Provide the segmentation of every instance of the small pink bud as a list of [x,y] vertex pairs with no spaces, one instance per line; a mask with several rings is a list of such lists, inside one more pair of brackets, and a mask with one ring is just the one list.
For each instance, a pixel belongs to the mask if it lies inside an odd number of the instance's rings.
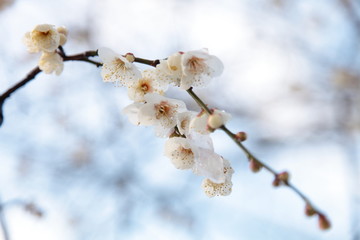
[[285,171],[280,173],[277,175],[277,178],[284,183],[287,183],[289,179],[289,173]]
[[239,132],[235,134],[235,138],[239,141],[242,142],[246,140],[247,138],[247,134],[244,132]]
[[314,208],[309,204],[306,204],[305,210],[305,214],[308,216],[312,216],[316,214],[316,212]]
[[273,186],[276,187],[280,186],[281,181],[277,178],[276,177],[272,183]]
[[256,173],[260,171],[262,167],[261,163],[260,163],[254,159],[252,157],[250,160],[249,166],[252,172]]
[[319,224],[319,228],[322,230],[326,230],[330,228],[331,228],[331,224],[329,220],[322,214],[319,214],[318,222]]

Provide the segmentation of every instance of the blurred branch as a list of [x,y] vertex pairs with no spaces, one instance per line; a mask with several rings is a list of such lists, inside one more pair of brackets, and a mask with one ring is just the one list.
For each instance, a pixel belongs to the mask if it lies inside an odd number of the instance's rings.
[[2,203],[0,198],[0,225],[3,235],[3,239],[6,240],[10,240],[10,238],[8,228],[4,214],[5,207],[6,208],[8,208],[13,205],[17,205],[22,206],[24,210],[37,217],[42,217],[43,215],[43,211],[36,205],[32,202],[26,201],[22,199],[13,199]]
[[356,28],[359,35],[360,35],[360,17],[355,10],[355,6],[354,8],[353,3],[351,0],[340,0],[340,2],[344,7],[347,13],[348,13],[351,20]]
[[2,205],[0,203],[0,222],[1,228],[3,235],[4,240],[10,240],[9,234],[7,226],[3,212],[4,209]]
[[[10,97],[12,93],[13,93],[25,85],[36,77],[41,71],[39,67],[38,66],[31,70],[25,78],[10,88],[0,96],[0,128],[2,124],[4,119],[3,112],[3,105],[6,99]],[[62,48],[63,47],[60,47],[58,52],[61,57],[62,57],[64,62],[67,61],[80,61],[87,62],[93,64],[98,67],[102,65],[101,63],[89,59],[89,57],[92,57],[97,56],[97,51],[87,51],[83,53],[67,56]]]
[[6,222],[4,214],[5,204],[1,202],[1,198],[0,200],[0,225],[4,240],[10,240],[9,233]]

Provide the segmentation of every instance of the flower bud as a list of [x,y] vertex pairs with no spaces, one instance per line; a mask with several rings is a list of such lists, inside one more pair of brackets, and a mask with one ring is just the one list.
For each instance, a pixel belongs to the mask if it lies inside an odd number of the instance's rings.
[[126,53],[125,57],[129,62],[133,63],[135,60],[135,58],[133,54],[131,53]]
[[63,26],[61,26],[57,28],[58,33],[65,35],[66,38],[68,35],[68,29],[65,27]]
[[208,121],[207,123],[209,128],[212,129],[216,129],[220,127],[224,124],[224,120],[222,116],[219,114],[214,113],[212,114],[208,117]]
[[60,34],[60,38],[59,45],[62,46],[67,42],[67,36],[63,34]]
[[308,216],[312,216],[316,214],[316,212],[314,208],[309,204],[306,204],[305,210],[305,214]]
[[326,230],[330,228],[331,226],[330,222],[329,221],[323,214],[319,214],[318,222],[319,224],[319,228],[322,230]]
[[244,132],[239,132],[235,134],[235,138],[239,141],[242,142],[246,140],[247,138],[247,134]]
[[215,109],[211,109],[212,114],[208,116],[207,123],[207,128],[210,130],[214,130],[223,126],[231,117],[232,116],[224,111],[222,111]]
[[272,183],[273,186],[276,187],[280,186],[281,181],[277,178],[276,177]]
[[277,177],[281,182],[286,183],[288,182],[289,178],[289,173],[285,171],[280,173],[277,175]]
[[261,163],[260,163],[253,158],[252,159],[251,157],[249,166],[252,172],[256,173],[260,171],[262,167]]

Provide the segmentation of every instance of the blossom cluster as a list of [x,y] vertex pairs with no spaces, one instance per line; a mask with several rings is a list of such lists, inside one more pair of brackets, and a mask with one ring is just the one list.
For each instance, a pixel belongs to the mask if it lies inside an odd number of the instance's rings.
[[62,46],[66,43],[67,39],[68,31],[65,27],[60,27],[56,28],[54,25],[46,24],[41,24],[36,26],[32,31],[26,33],[23,40],[29,52],[34,53],[41,52],[42,54],[39,60],[38,65],[41,70],[47,74],[55,73],[56,75],[60,75],[63,70],[63,60],[57,51],[58,47]]
[[223,125],[230,118],[229,114],[219,110],[212,110],[211,116],[204,111],[198,112],[188,110],[183,101],[166,97],[165,94],[169,86],[175,86],[185,90],[194,87],[206,86],[212,78],[220,75],[223,70],[223,64],[217,57],[209,54],[207,49],[184,52],[178,52],[159,62],[155,68],[140,71],[134,63],[136,59],[133,54],[120,55],[108,48],[100,48],[97,53],[103,62],[101,74],[104,82],[113,82],[118,86],[122,86],[127,88],[129,98],[135,102],[123,109],[123,113],[128,116],[130,122],[136,125],[153,126],[158,137],[168,138],[165,144],[164,153],[171,161],[175,168],[183,170],[191,170],[197,175],[205,177],[201,186],[208,197],[230,195],[232,188],[231,178],[234,172],[228,160],[215,153],[210,133]]

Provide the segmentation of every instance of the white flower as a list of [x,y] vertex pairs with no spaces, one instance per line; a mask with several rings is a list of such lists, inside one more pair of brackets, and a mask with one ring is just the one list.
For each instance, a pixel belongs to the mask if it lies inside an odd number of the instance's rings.
[[46,24],[40,24],[42,25],[37,25],[31,32],[27,32],[24,37],[24,42],[27,47],[29,52],[37,52],[42,51],[49,52],[53,52],[59,47],[60,41],[60,35],[58,31],[56,30],[54,25]]
[[122,112],[127,116],[128,116],[130,122],[135,125],[140,125],[139,112],[141,108],[144,104],[136,102],[136,103],[131,104],[124,108]]
[[190,129],[190,131],[194,131],[199,133],[202,134],[209,134],[210,132],[207,126],[208,116],[208,115],[205,111],[201,111],[200,113],[193,118],[191,119],[189,127]]
[[121,86],[131,86],[137,80],[141,77],[141,72],[137,69],[135,65],[130,62],[124,57],[120,55],[115,53],[115,52],[108,48],[98,48],[98,54],[103,63],[101,74],[104,82],[114,82]]
[[224,169],[223,167],[225,177],[225,181],[222,183],[216,183],[209,179],[204,179],[202,183],[202,187],[205,193],[208,197],[220,196],[226,196],[230,194],[232,190],[232,186],[233,186],[231,179],[234,172],[230,164],[230,162],[225,159],[223,159],[224,165]]
[[55,52],[43,52],[41,56],[38,64],[40,69],[47,74],[52,74],[50,73],[55,72],[56,75],[60,75],[63,70],[63,68],[64,66],[62,57],[57,53]]
[[208,117],[207,124],[208,127],[212,129],[216,129],[222,126],[230,119],[231,115],[227,113],[224,111],[222,111],[215,109],[212,114]]
[[165,90],[167,89],[167,85],[163,84],[162,85],[160,81],[157,81],[156,77],[155,70],[146,70],[142,72],[142,77],[137,80],[131,84],[129,86],[128,91],[128,95],[130,99],[136,102],[141,102],[145,101],[144,96],[149,93],[157,93],[163,95]]
[[164,155],[171,159],[170,160],[177,169],[189,169],[193,167],[194,163],[194,154],[192,149],[192,145],[188,139],[180,137],[175,137],[168,139],[165,145]]
[[158,78],[160,80],[163,82],[177,86],[179,86],[182,75],[181,57],[183,53],[182,52],[178,52],[170,56],[165,60],[161,60],[159,64],[156,67]]
[[202,148],[194,148],[195,163],[192,170],[196,174],[211,179],[211,181],[217,183],[221,183],[225,182],[226,176],[225,178],[224,169],[224,162],[222,157],[214,152],[212,149]]
[[135,124],[139,125],[150,126],[154,126],[165,130],[166,131],[176,126],[177,122],[177,117],[178,113],[186,111],[185,103],[179,100],[164,97],[155,93],[151,93],[144,96],[145,103],[134,103],[126,107],[123,111],[124,114],[128,115],[130,121]]
[[190,125],[191,119],[195,117],[197,113],[192,111],[187,111],[178,114],[177,123],[177,127],[179,131],[179,133],[186,136],[189,134],[190,130]]
[[209,54],[206,48],[201,50],[191,51],[185,53],[181,55],[182,74],[183,74],[181,79],[180,86],[181,88],[186,90],[190,88],[190,87],[203,86],[207,84],[211,78],[218,76],[222,73],[223,69],[223,65],[219,58],[215,56]]
[[165,60],[161,60],[157,67],[156,67],[159,78],[163,81],[174,85],[186,90],[191,87],[204,86],[208,83],[211,78],[218,76],[222,73],[223,69],[223,65],[221,61],[215,56],[209,54],[207,49],[198,50],[186,52],[178,52],[170,56]]
[[60,38],[59,45],[63,46],[66,43],[68,34],[68,29],[66,27],[62,26],[61,26],[57,28],[58,33],[60,34]]
[[178,113],[186,111],[186,107],[185,103],[179,100],[164,97],[154,93],[145,95],[145,99],[146,103],[144,105],[140,110],[139,117],[141,124],[146,125],[159,125],[165,128],[172,128],[176,126],[177,120],[177,115]]

